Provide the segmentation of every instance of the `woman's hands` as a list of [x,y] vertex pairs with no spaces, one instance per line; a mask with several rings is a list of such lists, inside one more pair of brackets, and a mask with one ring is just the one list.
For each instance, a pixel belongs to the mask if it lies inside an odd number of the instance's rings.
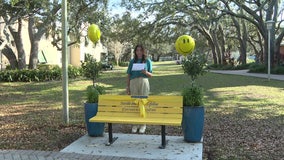
[[140,71],[148,77],[152,77],[152,74],[146,70],[144,69],[145,70]]
[[130,95],[130,88],[128,86],[126,89],[126,94],[129,95]]
[[128,74],[127,77],[127,81],[126,90],[126,94],[129,95],[130,95],[130,74]]

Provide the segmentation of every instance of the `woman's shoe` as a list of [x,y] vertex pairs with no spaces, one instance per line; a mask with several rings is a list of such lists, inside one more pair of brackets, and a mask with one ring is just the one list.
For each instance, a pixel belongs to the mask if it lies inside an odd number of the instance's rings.
[[140,125],[139,132],[140,133],[142,134],[145,133],[146,127],[146,125],[142,125],[141,127]]
[[138,127],[136,126],[132,126],[132,133],[136,133],[138,129]]

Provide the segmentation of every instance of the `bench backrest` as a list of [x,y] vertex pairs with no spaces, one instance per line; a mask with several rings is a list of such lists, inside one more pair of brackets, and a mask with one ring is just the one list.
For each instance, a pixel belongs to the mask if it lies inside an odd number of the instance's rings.
[[131,96],[127,95],[100,95],[99,98],[98,107],[98,111],[97,115],[104,116],[109,116],[109,117],[113,116],[118,117],[116,116],[123,117],[135,117],[139,118],[140,116],[140,110],[137,102],[142,100],[147,103],[143,106],[145,106],[146,114],[146,118],[151,118],[155,117],[160,118],[165,118],[165,120],[168,118],[181,119],[182,117],[182,96],[148,96],[150,97],[144,99],[138,98],[132,98]]

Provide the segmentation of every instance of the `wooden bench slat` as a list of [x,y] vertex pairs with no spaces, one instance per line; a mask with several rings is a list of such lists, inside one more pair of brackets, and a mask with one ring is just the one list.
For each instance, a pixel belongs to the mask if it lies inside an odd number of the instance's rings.
[[[132,113],[126,112],[128,113],[123,113],[107,112],[100,112],[96,115],[98,116],[102,116],[101,117],[105,116],[106,117],[120,117],[124,118],[128,117],[143,118],[138,116],[140,115],[140,114],[136,112],[137,113]],[[174,114],[168,113],[168,114],[152,113],[146,113],[146,118],[150,118],[155,117],[160,118],[173,119],[171,118],[177,119],[181,119],[182,117],[182,115],[180,114]]]
[[122,117],[121,119],[117,117],[109,117],[101,116],[97,116],[90,119],[90,122],[99,122],[112,123],[129,124],[143,124],[160,125],[165,125],[180,126],[181,124],[181,119],[172,119],[169,121],[168,121],[163,118],[146,118],[128,117]]
[[[132,107],[110,107],[100,106],[98,110],[100,111],[98,112],[117,112],[122,113],[120,112],[134,113],[139,112],[139,108],[138,106]],[[146,106],[145,105],[145,109],[147,113],[174,113],[172,114],[177,113],[182,113],[182,108],[156,108],[152,107],[154,108],[150,108]]]
[[[138,98],[131,98],[131,96],[119,95],[103,95],[99,96],[99,106],[98,111],[101,112],[131,112],[129,113],[135,112],[139,112],[139,109],[138,104],[135,103],[135,101],[140,101],[136,99]],[[180,96],[150,96],[147,98],[148,104],[144,105],[147,113],[153,112],[156,113],[175,113],[179,114],[182,113],[182,97]],[[158,102],[157,104],[157,100],[159,100]]]
[[[133,102],[138,98],[131,98],[131,96],[119,95],[102,95],[100,96],[99,97],[99,104],[102,105],[118,106],[129,105],[135,106],[136,104]],[[161,107],[175,107],[173,108],[180,106],[181,103],[182,105],[182,97],[180,96],[149,96],[147,99],[148,102],[150,106]],[[158,99],[159,101],[159,105],[155,104],[155,103]],[[121,103],[121,101],[123,98],[124,103]]]

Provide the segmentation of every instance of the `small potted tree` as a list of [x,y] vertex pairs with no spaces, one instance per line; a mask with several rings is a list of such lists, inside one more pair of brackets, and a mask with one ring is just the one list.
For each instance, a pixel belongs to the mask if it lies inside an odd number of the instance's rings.
[[93,84],[95,87],[96,79],[97,78],[99,77],[99,73],[102,68],[102,67],[101,63],[97,62],[96,59],[94,59],[92,55],[88,54],[86,54],[85,57],[85,61],[81,63],[82,72],[84,77],[91,79],[93,82]]
[[106,93],[104,87],[100,86],[96,84],[96,78],[98,78],[101,67],[100,63],[95,60],[92,56],[87,54],[85,58],[85,63],[84,61],[81,65],[83,71],[83,75],[87,78],[92,79],[93,83],[93,85],[91,85],[87,86],[86,92],[87,100],[85,104],[84,103],[85,120],[87,131],[89,136],[103,136],[105,123],[93,123],[89,122],[89,119],[96,115],[98,110],[98,101],[99,95]]
[[97,85],[95,86],[91,85],[87,87],[87,100],[85,104],[84,105],[85,116],[85,120],[87,131],[89,136],[103,136],[104,131],[105,123],[101,123],[89,122],[89,119],[95,116],[96,116],[98,109],[98,101],[99,95],[104,94],[105,92],[104,88],[101,86]]
[[190,54],[187,58],[187,59],[182,62],[182,67],[184,71],[184,73],[188,74],[191,80],[190,82],[191,84],[182,91],[183,101],[183,109],[182,124],[182,128],[184,136],[184,140],[187,142],[200,142],[202,138],[203,133],[204,121],[204,95],[203,88],[197,84],[195,80],[199,77],[198,76],[202,75],[207,72],[206,71],[205,66],[206,68],[206,61],[205,56],[203,56],[195,54]]

